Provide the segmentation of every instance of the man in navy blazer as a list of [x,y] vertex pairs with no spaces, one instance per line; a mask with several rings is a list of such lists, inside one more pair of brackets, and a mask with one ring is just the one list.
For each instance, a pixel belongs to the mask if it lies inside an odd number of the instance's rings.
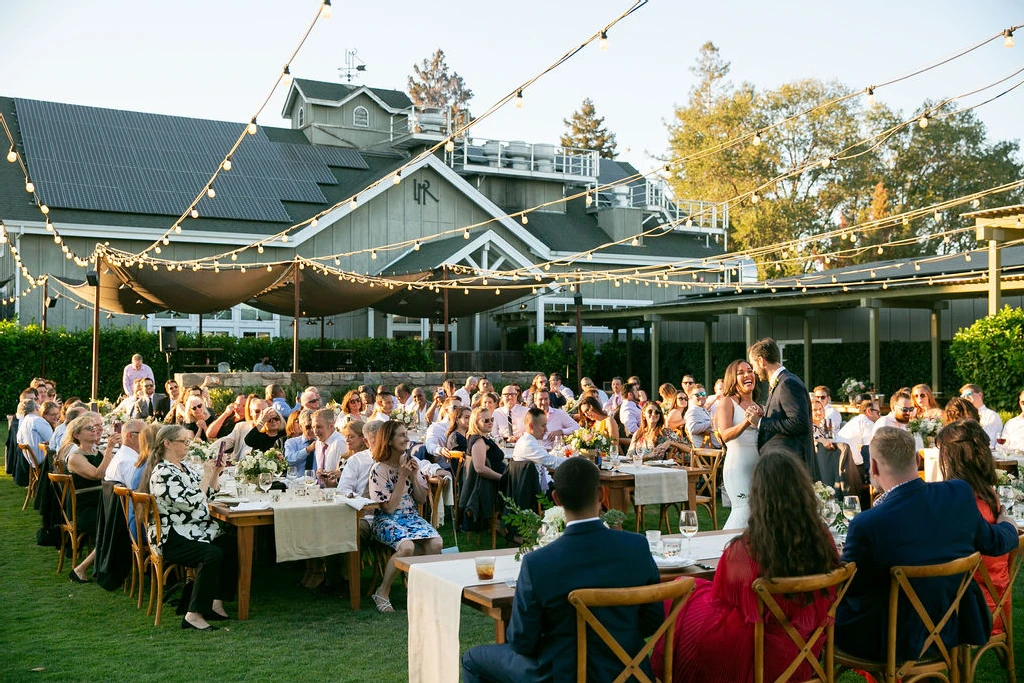
[[807,388],[799,378],[781,365],[781,352],[776,342],[770,338],[765,338],[753,344],[748,351],[748,360],[758,377],[769,384],[768,398],[763,412],[757,407],[747,408],[746,418],[757,430],[757,441],[759,452],[764,453],[768,447],[790,453],[806,464],[812,480],[821,480],[814,451],[810,398]]
[[[962,480],[926,483],[918,477],[915,441],[909,432],[891,427],[878,428],[870,444],[870,472],[872,484],[884,491],[872,508],[856,516],[850,525],[841,559],[858,563],[856,575],[836,615],[835,645],[847,654],[877,660],[884,657],[887,634],[890,570],[892,566],[937,564],[968,556],[976,551],[993,556],[1003,555],[1017,546],[1017,527],[1004,513],[991,525],[979,513],[972,488]],[[974,580],[962,599],[958,614],[953,615],[941,635],[947,646],[986,643],[991,629],[991,615]],[[945,612],[959,587],[959,577],[916,581],[912,585],[935,620]],[[925,639],[925,628],[908,603],[900,608],[901,623],[897,629],[897,661],[917,657]]]
[[[630,587],[659,583],[659,574],[645,538],[635,533],[610,530],[600,520],[599,469],[586,458],[569,458],[554,472],[555,500],[564,508],[567,525],[560,539],[524,555],[505,644],[473,647],[463,655],[463,682],[470,683],[489,681],[515,683],[526,681],[573,681],[576,676],[576,614],[567,597],[574,589]],[[656,602],[648,605],[597,609],[597,616],[615,638],[631,656],[642,648],[645,637],[651,635],[664,619],[662,606]],[[599,644],[591,632],[588,647],[588,681],[612,681],[623,669],[609,649]]]

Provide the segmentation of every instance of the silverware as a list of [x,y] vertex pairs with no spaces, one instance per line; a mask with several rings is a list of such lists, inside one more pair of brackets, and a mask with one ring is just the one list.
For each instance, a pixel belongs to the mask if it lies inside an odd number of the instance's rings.
[[714,569],[711,565],[705,564],[707,563],[696,562],[695,565],[696,566],[702,569],[707,570],[714,570]]

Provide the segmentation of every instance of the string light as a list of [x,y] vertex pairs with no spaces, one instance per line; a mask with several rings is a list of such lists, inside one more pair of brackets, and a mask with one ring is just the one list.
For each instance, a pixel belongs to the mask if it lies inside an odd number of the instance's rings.
[[[599,43],[600,49],[603,51],[607,51],[608,47],[608,39],[607,32],[602,30],[600,34]],[[1012,34],[1010,39],[1012,41]]]
[[515,98],[515,104],[516,108],[522,108],[524,102],[523,93],[521,89],[517,91]]
[[529,222],[528,217],[524,212],[521,217],[522,224],[526,225]]
[[331,0],[323,0],[323,4],[321,8],[320,16],[324,19],[330,19],[332,16],[332,11]]
[[372,250],[371,253],[371,259],[376,260],[377,258],[377,254],[376,250]]
[[208,198],[212,199],[216,197],[216,192],[212,185],[207,188],[207,190],[206,194]]
[[292,75],[290,71],[289,65],[286,64],[283,69],[281,81],[282,85],[286,88],[290,87],[293,79]]
[[633,236],[631,243],[631,246],[636,247],[639,245],[639,239],[637,236]]
[[198,219],[199,217],[199,213],[197,209],[193,207],[190,211],[190,217],[193,219]]
[[398,170],[393,177],[393,183],[394,185],[398,185],[401,181],[401,170]]
[[18,154],[12,146],[6,157],[7,161],[11,163],[15,163],[18,159]]
[[35,192],[35,188],[34,184],[30,181],[26,181],[25,186],[25,190],[26,192],[31,194]]
[[259,254],[263,254],[264,252],[264,246],[261,244],[257,246],[257,253]]
[[924,114],[919,118],[918,123],[919,127],[923,129],[928,127],[929,123],[929,118],[928,114]]
[[754,134],[754,135],[751,141],[752,145],[756,147],[760,145],[762,141],[762,137],[759,131]]
[[585,206],[589,208],[590,207],[591,207],[593,203],[593,199],[588,191],[585,196]]
[[1013,29],[1008,28],[1003,31],[1004,41],[1004,46],[1007,48],[1013,48],[1015,44],[1014,37],[1014,33]]
[[866,98],[866,102],[869,107],[874,107],[876,103],[876,100],[874,92],[874,88],[875,87],[871,86],[867,88]]
[[453,139],[449,138],[445,143],[445,151],[449,153],[454,152],[455,144]]
[[230,171],[232,168],[232,162],[231,155],[228,155],[221,164],[221,168],[225,171]]
[[750,200],[753,204],[755,204],[759,203],[760,199],[760,198],[759,194],[755,191],[751,193]]
[[415,251],[419,251],[420,249],[420,243],[419,241],[415,241],[413,246],[413,250]]
[[40,212],[44,215],[48,215],[50,211],[49,207],[45,204],[41,204],[39,207]]
[[249,123],[246,128],[246,132],[250,135],[256,135],[258,128],[255,116],[253,117]]
[[463,232],[463,237],[466,241],[470,239],[470,231],[466,228]]

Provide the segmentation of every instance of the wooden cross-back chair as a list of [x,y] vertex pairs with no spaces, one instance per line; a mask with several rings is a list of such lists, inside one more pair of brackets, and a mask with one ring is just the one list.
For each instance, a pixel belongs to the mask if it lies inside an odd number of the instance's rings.
[[85,533],[78,530],[77,523],[77,497],[74,482],[71,476],[67,474],[49,473],[47,478],[57,489],[58,500],[63,520],[60,525],[61,537],[58,564],[56,573],[60,574],[62,570],[66,548],[70,545],[72,561],[72,566],[77,566],[79,553],[84,543]]
[[[619,683],[634,679],[643,683],[654,683],[640,667],[659,640],[664,636],[665,642],[663,660],[663,683],[671,683],[673,667],[675,628],[678,615],[696,585],[694,578],[682,578],[677,580],[658,584],[625,588],[591,589],[578,589],[569,593],[568,600],[576,610],[577,638],[577,682],[584,683],[587,679],[587,643],[588,629],[592,629],[600,639],[612,652],[624,667],[621,673],[613,681]],[[595,615],[591,608],[600,607],[620,607],[662,602],[671,600],[671,608],[663,621],[641,650],[633,656],[627,653]]]
[[1013,585],[1020,571],[1024,557],[1024,535],[1019,535],[1018,540],[1018,547],[1009,553],[1008,564],[1009,581],[1006,589],[1001,595],[997,590],[983,561],[978,568],[978,573],[985,588],[994,601],[993,619],[1001,621],[1002,632],[992,634],[986,644],[976,648],[965,646],[963,654],[962,680],[973,681],[976,669],[982,655],[991,650],[996,652],[1005,671],[1009,683],[1016,683],[1016,676],[1014,650],[1012,600]]
[[145,554],[148,550],[147,545],[144,540],[145,528],[136,515],[133,520],[129,518],[129,511],[134,509],[131,495],[133,491],[124,485],[115,485],[112,490],[118,497],[124,516],[132,548],[133,563],[130,579],[130,585],[126,583],[130,597],[135,597],[137,592],[137,608],[141,608],[143,597]]
[[20,450],[21,450],[29,468],[28,477],[28,485],[26,491],[26,496],[23,505],[22,510],[26,509],[30,500],[34,497],[37,489],[40,478],[40,468],[36,461],[30,445],[26,444],[18,444]]
[[[890,571],[890,583],[885,660],[877,661],[852,656],[837,649],[834,660],[839,668],[867,671],[887,683],[908,683],[929,678],[937,678],[955,683],[960,681],[959,647],[947,647],[940,636],[942,630],[954,614],[958,613],[961,600],[973,581],[981,558],[980,553],[976,552],[969,556],[938,564],[917,566],[893,566]],[[922,602],[912,584],[914,579],[951,578],[960,576],[959,585],[952,599],[938,619],[934,619]],[[925,627],[926,635],[919,651],[912,659],[898,660],[896,650],[901,601],[907,603],[915,616]],[[937,654],[928,654],[933,647]]]
[[[147,615],[155,613],[154,626],[159,626],[162,610],[164,588],[169,575],[180,570],[177,564],[165,564],[159,548],[148,542],[148,536],[139,536],[138,541],[141,544],[145,543],[143,574],[148,566],[150,573],[150,597]],[[131,496],[132,502],[135,507],[135,517],[137,526],[144,535],[150,526],[154,528],[156,538],[161,538],[162,529],[155,497],[151,494],[132,491]]]
[[718,498],[718,475],[725,457],[725,447],[719,449],[709,448],[695,448],[691,453],[691,465],[697,467],[708,470],[708,474],[700,475],[696,489],[696,505],[705,508],[712,519],[714,528],[718,528],[717,518]]
[[[834,657],[834,620],[836,611],[851,582],[856,571],[856,563],[847,563],[827,573],[797,577],[773,578],[757,578],[752,587],[758,599],[758,611],[760,618],[755,624],[754,637],[754,683],[765,682],[765,624],[771,620],[776,621],[798,650],[797,654],[778,677],[774,679],[775,683],[788,682],[804,662],[810,666],[814,677],[807,680],[819,683],[831,683],[835,680]],[[824,591],[835,589],[833,598],[829,605],[824,623],[820,625],[805,639],[794,627],[777,601],[776,596]],[[820,658],[814,654],[814,647],[821,643]]]

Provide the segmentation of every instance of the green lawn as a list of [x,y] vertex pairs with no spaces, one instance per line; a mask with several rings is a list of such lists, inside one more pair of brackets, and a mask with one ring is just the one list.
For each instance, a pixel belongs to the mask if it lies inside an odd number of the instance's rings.
[[[229,621],[224,629],[209,634],[182,631],[172,608],[165,610],[162,626],[154,628],[151,620],[121,591],[109,593],[94,584],[79,586],[56,574],[56,551],[35,545],[38,516],[33,510],[20,511],[25,492],[4,474],[0,479],[0,651],[3,655],[0,678],[5,681],[100,681],[116,678],[136,680],[238,680],[246,677],[270,681],[315,677],[331,681],[403,681],[407,679],[405,589],[397,584],[392,596],[399,613],[380,616],[366,598],[359,613],[350,610],[347,597],[313,595],[297,585],[302,570],[298,562],[280,565],[256,558],[250,621]],[[462,647],[493,642],[493,621],[474,610],[462,609]],[[978,676],[977,681],[1002,681],[991,660]],[[1020,625],[1023,598],[1016,597],[1014,610]],[[461,549],[475,549],[460,535]],[[446,545],[451,545],[450,526],[445,526]],[[702,517],[702,528],[709,528],[709,521]],[[0,440],[4,439],[5,425],[0,427]],[[860,680],[847,674],[843,680]],[[1024,656],[1018,647],[1018,662]],[[720,524],[727,517],[720,512]]]

